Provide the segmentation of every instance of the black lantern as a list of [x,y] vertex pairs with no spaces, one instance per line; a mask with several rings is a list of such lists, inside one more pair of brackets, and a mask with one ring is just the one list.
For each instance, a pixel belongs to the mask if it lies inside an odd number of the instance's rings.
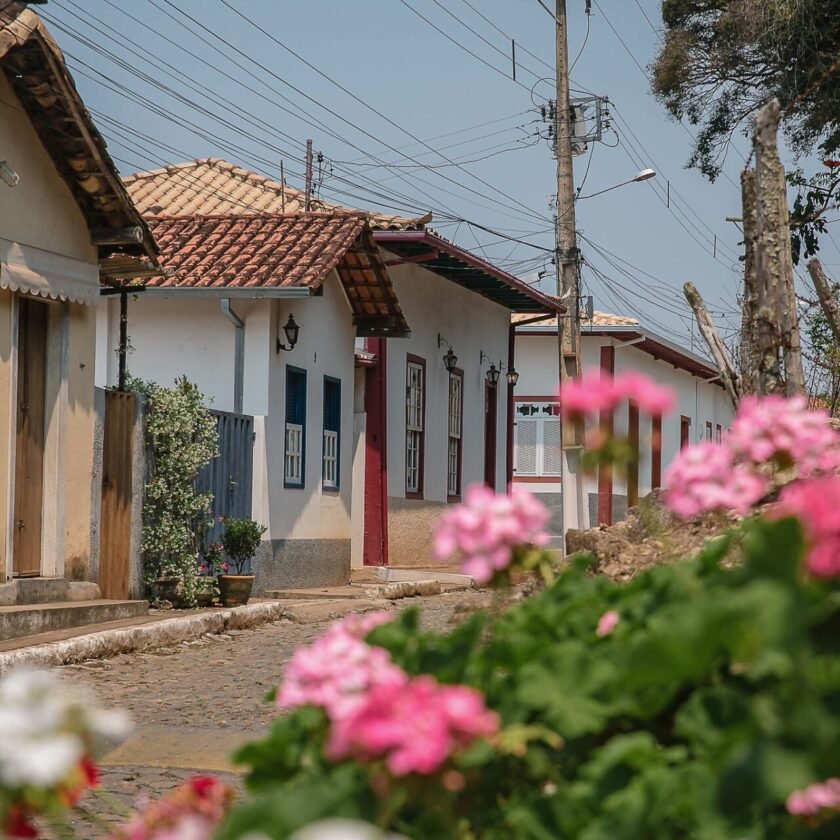
[[495,364],[491,364],[491,365],[486,374],[486,378],[489,383],[494,386],[498,383],[500,377],[501,371],[500,369],[496,368]]
[[456,369],[458,358],[450,347],[443,357],[443,363],[447,372],[452,373]]
[[292,314],[290,314],[287,322],[283,328],[286,338],[290,346],[285,346],[278,337],[276,344],[276,350],[279,354],[280,350],[291,351],[295,346],[299,337],[300,327],[295,321]]
[[507,370],[506,377],[509,386],[513,387],[518,383],[519,373],[512,366]]

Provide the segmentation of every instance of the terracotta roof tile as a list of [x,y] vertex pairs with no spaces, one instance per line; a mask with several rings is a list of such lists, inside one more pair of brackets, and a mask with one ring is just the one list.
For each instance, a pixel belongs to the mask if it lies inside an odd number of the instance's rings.
[[331,271],[336,270],[349,300],[359,335],[405,335],[409,332],[386,268],[365,216],[346,213],[181,215],[149,216],[148,222],[161,250],[161,261],[169,276],[149,279],[147,286],[180,289],[220,289],[304,287],[315,290],[322,285]]
[[[242,168],[218,158],[205,158],[132,175],[123,180],[137,207],[145,216],[164,215],[189,215],[243,214],[259,212],[279,214],[301,213],[304,207],[304,195],[301,191]],[[431,218],[431,213],[416,219],[355,211],[359,214],[366,215],[372,228],[396,230],[421,229]],[[317,199],[310,204],[313,211],[348,211]]]
[[[595,311],[592,320],[581,320],[582,326],[608,327],[611,326],[631,326],[638,325],[639,321],[630,317]],[[543,319],[533,325],[535,327],[557,327],[557,317]],[[514,324],[520,321],[528,320],[534,316],[523,312],[523,314],[512,314],[512,321]]]

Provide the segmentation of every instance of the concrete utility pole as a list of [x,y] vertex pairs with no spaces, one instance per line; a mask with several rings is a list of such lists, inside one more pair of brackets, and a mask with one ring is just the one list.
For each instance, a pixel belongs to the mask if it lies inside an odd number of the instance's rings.
[[[556,0],[556,102],[555,149],[557,168],[556,238],[555,255],[557,266],[558,295],[568,307],[567,317],[558,316],[559,366],[561,388],[568,380],[581,376],[581,351],[579,313],[579,256],[576,237],[574,179],[571,137],[572,130],[568,72],[568,32],[565,0]],[[569,529],[588,528],[588,505],[584,495],[584,485],[581,460],[582,430],[579,425],[564,422],[562,438],[562,500],[564,537]]]

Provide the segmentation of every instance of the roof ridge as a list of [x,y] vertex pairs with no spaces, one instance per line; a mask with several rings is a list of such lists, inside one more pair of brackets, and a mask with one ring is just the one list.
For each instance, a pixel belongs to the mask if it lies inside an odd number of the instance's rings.
[[364,221],[368,220],[371,214],[363,211],[341,208],[336,208],[329,210],[302,211],[283,213],[266,211],[248,212],[214,213],[167,213],[145,214],[144,218],[151,220],[181,220],[200,219],[205,220],[228,219],[242,219],[248,221],[256,221],[270,219],[282,219],[339,218],[356,218]]

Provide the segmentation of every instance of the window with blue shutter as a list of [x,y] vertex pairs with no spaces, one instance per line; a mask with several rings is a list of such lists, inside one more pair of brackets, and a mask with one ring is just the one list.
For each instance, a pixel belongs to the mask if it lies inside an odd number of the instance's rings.
[[340,422],[341,412],[341,385],[340,380],[325,376],[324,381],[323,418],[322,460],[322,471],[323,485],[325,489],[339,489]]
[[287,365],[286,372],[286,408],[285,431],[284,485],[288,487],[303,487],[305,472],[305,437],[306,415],[306,371]]

